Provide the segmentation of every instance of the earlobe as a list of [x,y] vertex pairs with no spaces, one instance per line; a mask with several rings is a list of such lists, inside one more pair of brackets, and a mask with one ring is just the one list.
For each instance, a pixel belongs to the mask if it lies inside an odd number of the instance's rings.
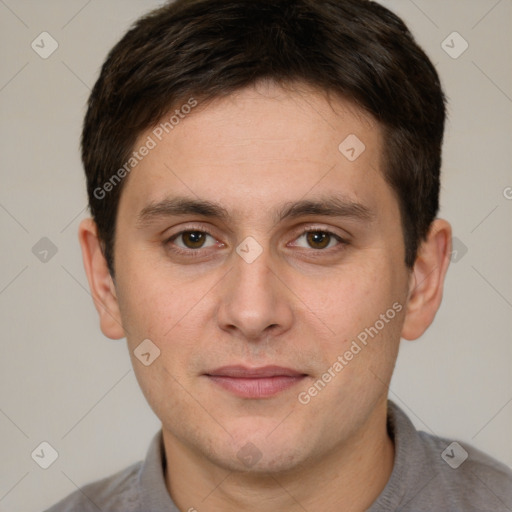
[[81,247],[84,266],[87,275],[92,297],[100,319],[100,326],[103,333],[108,337],[112,339],[122,339],[125,335],[122,324],[115,286],[109,271],[107,263],[102,251],[100,241],[98,237],[96,223],[90,218],[86,218],[80,224],[78,234]]
[[441,303],[445,277],[450,262],[451,246],[451,225],[443,219],[436,219],[431,225],[427,238],[421,245],[410,277],[409,288],[409,295],[404,323],[401,336],[408,340],[414,340],[421,336],[432,322]]

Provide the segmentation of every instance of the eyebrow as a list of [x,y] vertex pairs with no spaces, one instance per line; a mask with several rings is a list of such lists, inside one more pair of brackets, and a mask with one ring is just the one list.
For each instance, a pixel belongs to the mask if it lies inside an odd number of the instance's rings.
[[[374,211],[364,205],[341,196],[331,195],[309,200],[303,200],[285,203],[274,211],[274,223],[303,216],[322,216],[348,218],[360,221],[371,221],[375,216]],[[151,203],[142,209],[137,218],[137,226],[142,229],[161,219],[174,216],[197,215],[221,221],[228,223],[232,218],[228,211],[220,204],[211,201],[178,196],[164,199],[158,202]]]

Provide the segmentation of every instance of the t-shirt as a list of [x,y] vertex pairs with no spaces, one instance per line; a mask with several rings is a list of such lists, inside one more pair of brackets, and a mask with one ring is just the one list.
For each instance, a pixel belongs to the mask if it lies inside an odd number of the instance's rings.
[[[387,485],[367,512],[512,512],[512,471],[508,467],[471,446],[417,431],[405,413],[393,401],[388,401],[387,423],[389,434],[394,441],[395,453],[393,470]],[[45,512],[180,512],[174,503],[166,487],[164,474],[166,465],[161,429],[153,437],[145,460],[137,463],[111,476],[86,485]],[[340,503],[340,512],[344,509]]]

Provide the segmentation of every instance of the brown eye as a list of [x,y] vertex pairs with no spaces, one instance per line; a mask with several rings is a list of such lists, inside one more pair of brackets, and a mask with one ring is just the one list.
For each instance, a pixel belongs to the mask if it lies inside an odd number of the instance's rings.
[[[211,235],[205,232],[197,230],[191,231],[185,231],[181,232],[174,236],[171,240],[179,247],[183,249],[200,249],[204,247],[207,239],[207,237],[214,238]],[[214,241],[209,245],[212,245],[216,242]]]
[[328,254],[332,254],[339,250],[343,250],[347,246],[351,244],[348,241],[332,231],[318,227],[312,227],[308,229],[305,229],[294,241],[291,246],[309,250],[308,252],[312,255],[316,253],[319,254],[323,253]]
[[312,248],[319,249],[323,249],[327,247],[332,237],[331,235],[325,232],[317,231],[313,231],[306,234],[306,238],[308,243]]
[[206,234],[198,231],[192,231],[190,232],[186,232],[181,235],[185,246],[191,249],[196,249],[202,247],[204,244]]

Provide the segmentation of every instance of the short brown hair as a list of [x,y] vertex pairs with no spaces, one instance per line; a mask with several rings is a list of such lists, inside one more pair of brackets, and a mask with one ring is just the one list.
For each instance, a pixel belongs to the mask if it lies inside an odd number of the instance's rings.
[[126,174],[126,164],[141,133],[157,124],[172,108],[192,98],[206,102],[267,79],[283,84],[303,83],[324,91],[333,92],[354,102],[378,121],[384,136],[384,176],[396,194],[400,208],[406,252],[405,264],[412,268],[418,249],[438,211],[442,144],[445,118],[445,99],[436,70],[400,18],[381,5],[367,0],[176,0],[139,19],[110,52],[90,96],[82,134],[82,158],[86,174],[90,211],[97,225],[104,254],[112,276],[114,272],[113,252],[118,204],[124,181],[102,188],[116,174],[119,179]]

